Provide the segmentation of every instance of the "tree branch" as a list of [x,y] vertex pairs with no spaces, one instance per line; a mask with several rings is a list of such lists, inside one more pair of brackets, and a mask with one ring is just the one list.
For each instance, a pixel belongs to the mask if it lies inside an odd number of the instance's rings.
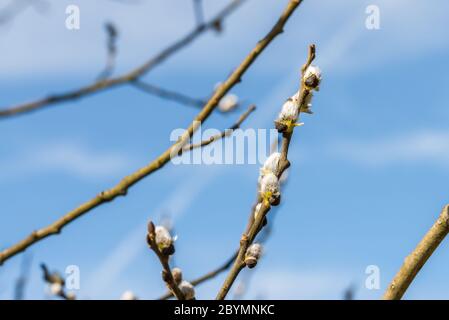
[[210,21],[198,26],[188,34],[163,50],[155,56],[150,59],[145,63],[137,68],[123,75],[114,78],[104,79],[78,89],[59,94],[49,96],[45,98],[31,102],[21,104],[6,108],[0,109],[0,118],[4,118],[30,112],[58,103],[65,102],[77,99],[108,89],[134,81],[150,71],[156,66],[181,49],[189,44],[204,32],[215,28],[217,21],[222,21],[242,3],[247,0],[234,0],[229,4]]
[[290,0],[286,8],[277,22],[268,34],[261,40],[257,44],[223,84],[217,89],[209,100],[190,125],[186,131],[175,144],[171,146],[158,157],[147,165],[128,176],[112,188],[102,192],[98,195],[69,212],[53,223],[37,231],[32,232],[29,236],[0,253],[0,265],[10,258],[23,251],[34,244],[52,235],[59,234],[64,227],[93,209],[97,207],[113,200],[117,197],[126,195],[128,189],[152,173],[160,169],[169,162],[173,155],[178,155],[180,151],[187,143],[202,122],[207,119],[214,110],[222,97],[236,84],[241,81],[242,76],[257,58],[273,40],[277,36],[283,31],[283,27],[302,0]]
[[130,83],[131,85],[140,90],[145,92],[165,99],[174,101],[185,105],[192,106],[200,108],[207,102],[204,100],[190,97],[181,93],[169,90],[149,84],[139,80],[137,80]]
[[[245,262],[245,255],[248,248],[252,243],[262,228],[267,214],[271,208],[270,204],[264,201],[260,201],[261,206],[259,210],[259,214],[254,219],[254,210],[251,210],[250,221],[245,233],[241,236],[239,252],[236,259],[216,298],[218,300],[223,300],[226,296],[237,277],[246,265]],[[310,90],[304,83],[303,77],[305,71],[310,65],[315,57],[315,46],[312,44],[309,48],[309,52],[307,61],[302,68],[301,86],[300,87],[298,102],[298,110],[301,110],[306,102],[306,96],[310,95]],[[277,176],[279,180],[283,173],[290,165],[288,158],[288,151],[292,136],[293,131],[288,130],[283,132],[283,136],[281,148],[281,153],[279,167],[279,171]]]
[[383,297],[386,300],[400,300],[420,270],[449,232],[449,205],[446,205],[443,209],[437,220],[411,254],[405,259],[403,264],[398,272],[388,287]]

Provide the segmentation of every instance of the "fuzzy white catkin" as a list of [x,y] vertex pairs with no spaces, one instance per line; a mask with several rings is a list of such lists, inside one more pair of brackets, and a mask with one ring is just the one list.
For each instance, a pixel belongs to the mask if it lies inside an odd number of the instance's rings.
[[62,284],[58,282],[56,283],[52,283],[50,286],[50,293],[55,296],[58,295],[62,294],[63,290]]
[[246,257],[252,257],[256,259],[259,259],[262,253],[262,248],[261,244],[257,243],[253,243],[247,250],[246,253]]
[[179,284],[179,288],[184,295],[186,299],[187,300],[191,300],[195,298],[195,291],[193,285],[189,282],[184,280]]
[[280,163],[281,153],[278,152],[274,152],[267,158],[261,170],[261,174],[266,174],[271,172],[277,176],[280,174]]
[[306,78],[309,78],[310,76],[314,76],[321,80],[321,71],[319,67],[314,65],[310,65],[306,70],[304,74],[305,79]]
[[239,100],[238,96],[234,94],[227,94],[226,96],[222,98],[219,102],[218,107],[221,112],[228,112],[232,110],[237,107]]
[[67,292],[66,295],[66,299],[69,300],[74,300],[76,299],[76,295],[72,292]]
[[160,249],[162,249],[170,247],[173,243],[173,239],[170,234],[168,230],[165,227],[161,226],[156,226],[155,231],[156,236],[155,239],[156,243]]
[[319,67],[312,65],[310,65],[306,70],[304,73],[303,80],[306,81],[306,80],[314,77],[316,80],[316,82],[312,88],[317,90],[319,89],[319,85],[321,81],[321,71]]
[[124,292],[121,296],[120,300],[137,300],[136,296],[135,295],[132,291],[128,290]]
[[298,118],[299,113],[299,109],[297,103],[291,98],[289,98],[283,105],[281,111],[278,116],[278,121],[287,121],[296,122]]
[[262,195],[263,196],[269,193],[271,193],[272,196],[276,197],[280,195],[280,187],[278,178],[272,173],[269,173],[264,175],[261,179],[260,184],[260,191]]
[[182,280],[182,270],[179,268],[174,268],[171,270],[173,278],[178,285]]

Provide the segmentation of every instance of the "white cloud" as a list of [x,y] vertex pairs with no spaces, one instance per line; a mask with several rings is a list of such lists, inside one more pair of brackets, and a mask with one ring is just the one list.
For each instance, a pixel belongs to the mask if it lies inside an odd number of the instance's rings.
[[59,143],[47,144],[40,147],[34,147],[15,155],[8,159],[3,160],[0,164],[1,169],[0,174],[3,178],[10,178],[47,173],[61,173],[85,179],[93,179],[114,176],[124,171],[131,166],[134,161],[120,153],[99,151],[89,148],[79,143],[70,143]]
[[385,137],[380,140],[366,141],[341,141],[330,146],[330,152],[338,157],[352,161],[360,164],[369,166],[390,165],[402,164],[406,163],[415,164],[419,163],[423,164],[438,165],[449,169],[449,131],[440,131],[424,130],[422,131],[391,137]]

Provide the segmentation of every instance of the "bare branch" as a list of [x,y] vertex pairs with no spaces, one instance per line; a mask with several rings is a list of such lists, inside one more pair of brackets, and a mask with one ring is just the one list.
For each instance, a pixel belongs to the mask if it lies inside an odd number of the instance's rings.
[[449,232],[449,205],[446,205],[443,209],[437,220],[411,254],[405,259],[403,264],[388,287],[383,297],[386,300],[400,300],[420,270]]
[[163,50],[155,56],[150,59],[145,63],[130,72],[114,78],[105,79],[74,90],[59,94],[49,96],[45,98],[31,102],[21,104],[6,108],[0,109],[0,118],[4,118],[17,115],[22,114],[41,109],[48,106],[77,99],[121,85],[126,84],[135,80],[147,73],[155,67],[163,62],[172,55],[189,44],[204,32],[215,28],[217,21],[222,21],[242,3],[247,0],[234,0],[220,12],[212,20],[197,27],[188,34]]
[[69,212],[53,223],[37,231],[32,232],[31,234],[19,242],[8,248],[0,252],[0,265],[10,258],[23,251],[34,244],[52,235],[59,234],[64,227],[93,209],[99,206],[112,201],[117,197],[126,195],[129,189],[141,180],[161,168],[168,163],[173,155],[177,155],[182,148],[187,144],[193,134],[198,128],[201,123],[206,120],[215,109],[221,98],[235,85],[240,82],[243,75],[256,59],[277,36],[283,31],[283,27],[302,0],[291,0],[277,22],[268,34],[261,40],[256,45],[236,69],[232,73],[224,83],[217,89],[209,100],[190,125],[186,131],[175,144],[171,146],[158,157],[147,165],[124,178],[116,185],[110,189],[102,192],[98,195]]
[[204,100],[190,97],[181,93],[169,90],[144,82],[140,80],[137,80],[130,83],[132,85],[136,88],[150,94],[160,97],[164,99],[170,100],[186,105],[201,108],[207,102]]

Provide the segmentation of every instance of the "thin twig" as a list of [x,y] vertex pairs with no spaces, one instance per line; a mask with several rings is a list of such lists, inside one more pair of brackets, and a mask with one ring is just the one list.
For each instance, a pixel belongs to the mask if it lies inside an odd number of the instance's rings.
[[240,82],[242,76],[257,58],[273,40],[276,37],[283,31],[283,27],[302,0],[291,0],[270,32],[261,40],[256,45],[236,69],[232,73],[224,83],[218,88],[184,133],[176,143],[171,146],[152,162],[128,176],[112,188],[102,192],[98,195],[69,212],[53,223],[39,230],[33,232],[28,236],[19,242],[6,249],[0,253],[0,265],[15,255],[49,236],[59,234],[64,227],[93,209],[99,206],[112,201],[117,197],[126,195],[129,189],[134,185],[152,173],[160,169],[169,162],[172,157],[179,154],[179,152],[188,142],[201,123],[208,118],[210,114],[214,111],[221,98],[235,85]]
[[[215,277],[221,273],[229,269],[237,256],[238,252],[236,252],[221,265],[217,268],[191,281],[190,283],[195,287],[202,283],[207,281]],[[162,296],[157,299],[160,300],[166,300],[174,296],[171,292],[168,292]]]
[[193,0],[195,16],[196,24],[199,25],[203,24],[204,23],[204,19],[203,6],[202,0]]
[[386,300],[400,300],[420,270],[449,232],[449,205],[446,205],[443,209],[437,220],[411,254],[405,259],[403,264],[388,287],[383,297]]
[[182,104],[196,107],[201,108],[206,102],[206,100],[199,99],[190,97],[181,93],[169,90],[144,82],[140,80],[137,80],[130,83],[134,87],[145,92],[165,99],[174,101]]
[[[248,248],[253,242],[257,235],[263,227],[263,223],[266,216],[271,207],[265,201],[261,201],[261,207],[256,219],[254,219],[253,209],[251,213],[250,223],[241,238],[239,252],[237,257],[228,275],[218,293],[216,299],[221,300],[225,299],[226,296],[241,270],[246,266],[244,261],[246,252]],[[293,131],[287,131],[283,133],[281,149],[280,166],[279,172],[277,178],[279,179],[283,173],[290,165],[288,158],[288,151]],[[303,84],[303,77],[301,77],[301,84],[299,94],[298,107],[300,110],[305,103],[305,97],[310,94],[310,90]],[[302,68],[302,76],[315,57],[315,46],[311,45],[309,48],[309,52],[307,61]]]
[[199,26],[185,36],[166,48],[143,64],[130,72],[114,78],[104,79],[80,88],[60,94],[52,95],[42,99],[6,108],[0,109],[0,118],[4,118],[21,114],[33,111],[58,103],[65,102],[77,99],[108,89],[134,81],[150,71],[156,66],[163,62],[169,57],[181,49],[189,44],[204,32],[215,28],[217,21],[221,21],[231,13],[242,3],[247,0],[234,0],[229,4],[210,21]]
[[117,43],[118,32],[116,27],[113,23],[109,22],[105,24],[105,28],[107,36],[107,57],[106,64],[104,68],[97,78],[100,81],[109,78],[115,69],[115,65],[117,53],[117,48],[116,41]]

